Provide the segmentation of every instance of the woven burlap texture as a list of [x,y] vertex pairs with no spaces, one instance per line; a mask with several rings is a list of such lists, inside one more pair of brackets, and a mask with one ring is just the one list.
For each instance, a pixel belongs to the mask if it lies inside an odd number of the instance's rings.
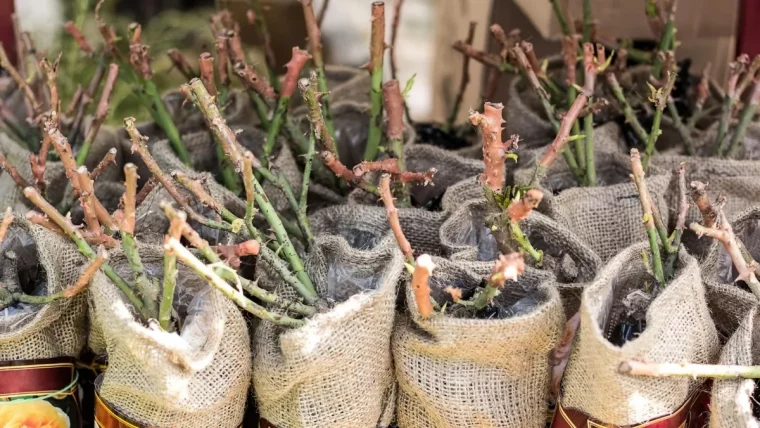
[[[605,153],[596,154],[598,182],[597,187],[576,187],[575,181],[563,159],[559,159],[554,163],[541,183],[544,197],[537,210],[553,219],[574,232],[592,248],[603,260],[607,260],[631,244],[647,238],[645,230],[641,225],[641,209],[637,191],[629,176],[630,172],[629,157],[621,154]],[[670,211],[665,198],[671,177],[669,172],[650,167],[646,181],[648,189],[666,224],[670,217]],[[515,172],[515,181],[519,184],[529,183],[533,175],[533,168],[525,168]]]
[[684,377],[651,378],[626,376],[618,373],[620,363],[630,359],[643,360],[653,363],[716,363],[719,351],[718,335],[710,317],[697,261],[684,250],[680,251],[675,276],[650,304],[646,314],[646,328],[638,337],[620,347],[612,345],[607,338],[623,315],[624,308],[621,302],[631,291],[643,289],[645,282],[652,284],[654,280],[645,267],[641,253],[650,250],[646,241],[632,245],[610,260],[593,282],[584,289],[581,307],[581,321],[572,352],[562,382],[562,406],[582,411],[596,420],[620,426],[636,424],[671,413],[679,408],[695,390],[701,386],[702,381]]
[[[544,259],[540,268],[553,273],[556,277],[558,287],[567,315],[571,316],[579,307],[582,290],[585,284],[592,280],[602,266],[602,262],[598,255],[572,231],[538,212],[533,212],[520,223],[524,234],[536,249],[543,251]],[[440,240],[448,258],[455,261],[470,261],[484,264],[484,269],[488,269],[495,259],[483,260],[483,256],[490,253],[495,256],[494,252],[482,247],[496,245],[495,240],[489,243],[481,242],[489,232],[485,226],[486,206],[486,199],[466,201],[448,217],[440,229]]]
[[[254,361],[253,384],[260,415],[279,428],[333,427],[338,428],[387,427],[392,421],[394,390],[390,345],[397,285],[403,269],[403,258],[394,241],[386,239],[372,251],[360,251],[350,247],[346,241],[336,236],[321,236],[316,239],[316,247],[306,260],[307,269],[321,296],[336,301],[331,309],[313,316],[301,329],[283,330],[268,322],[259,322],[254,341]],[[333,271],[349,269],[353,278],[359,277],[361,282],[372,281],[363,292],[355,292],[354,285],[342,290],[339,284],[327,282],[334,281]]]
[[[107,346],[108,366],[101,379],[99,394],[107,403],[133,422],[146,426],[169,427],[236,427],[242,422],[248,391],[248,381],[251,371],[249,338],[245,321],[235,305],[184,266],[179,265],[178,292],[202,297],[203,302],[194,307],[197,312],[193,320],[185,319],[181,334],[165,332],[157,328],[148,328],[134,318],[131,307],[116,286],[101,273],[97,273],[92,283],[90,291],[93,308],[93,327],[101,330]],[[140,254],[147,269],[160,272],[164,251],[161,246],[140,245]],[[124,277],[130,270],[121,250],[112,250],[110,264]]]
[[[754,380],[737,378],[738,379],[715,379],[712,389],[710,407],[710,426],[716,428],[756,428],[760,426],[760,422],[753,415],[753,407],[757,405],[753,398],[753,394],[756,387]],[[758,307],[754,306],[747,312],[737,330],[724,347],[721,353],[719,364],[724,365],[757,365],[760,361],[760,336]]]
[[[311,215],[309,219],[314,235],[335,235],[343,237],[352,247],[363,250],[374,249],[391,230],[384,207],[363,205],[335,205],[318,211]],[[444,223],[446,216],[443,212],[433,212],[415,208],[398,208],[398,214],[399,222],[406,237],[417,255],[425,253],[433,255],[442,255],[443,251],[439,236],[439,230]]]
[[[8,316],[1,311],[0,328],[0,360],[7,361],[52,358],[66,356],[77,357],[84,346],[86,337],[85,320],[86,297],[84,293],[72,298],[58,300],[48,304],[35,306],[31,314],[27,312]],[[17,213],[0,249],[0,253],[5,254],[15,237],[31,237],[36,243],[36,251],[39,264],[44,269],[47,280],[47,295],[57,293],[76,282],[85,265],[84,259],[70,241],[54,233],[26,221],[23,215]],[[20,260],[19,264],[30,260]]]
[[[393,345],[396,378],[398,383],[397,420],[399,427],[535,427],[545,427],[550,370],[548,354],[558,341],[565,320],[557,290],[551,283],[551,275],[528,268],[518,281],[520,285],[536,288],[541,301],[529,314],[502,319],[455,318],[448,310],[445,314],[435,314],[426,321],[420,317],[412,288],[407,281],[405,290],[410,315],[400,316],[394,328]],[[479,286],[483,273],[474,272],[461,264],[434,257],[435,268],[430,283],[432,296],[440,302],[444,300],[443,288],[450,284],[469,290]],[[502,293],[497,302],[508,294]]]

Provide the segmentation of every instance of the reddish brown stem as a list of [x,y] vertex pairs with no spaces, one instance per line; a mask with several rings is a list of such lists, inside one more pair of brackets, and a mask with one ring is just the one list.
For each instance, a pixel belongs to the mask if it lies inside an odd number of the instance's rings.
[[229,55],[227,47],[227,40],[226,36],[218,36],[215,41],[216,54],[217,58],[217,75],[218,75],[220,84],[224,87],[229,87],[230,83],[229,70]]
[[130,50],[129,61],[132,66],[135,70],[144,80],[150,80],[153,74],[150,63],[149,51],[149,47],[146,45],[134,43],[129,46]]
[[696,94],[695,107],[700,110],[709,96],[709,84],[711,67],[711,63],[708,63],[705,67],[701,75],[700,81],[696,89]]
[[387,118],[387,123],[386,134],[389,140],[402,140],[404,127],[403,121],[404,101],[401,92],[398,80],[393,79],[383,84],[383,102]]
[[539,206],[544,194],[538,189],[531,189],[526,192],[526,194],[519,200],[512,201],[507,208],[507,215],[512,221],[519,222],[527,218],[532,211]]
[[137,168],[134,164],[130,163],[125,165],[124,169],[125,179],[125,192],[123,196],[124,214],[119,228],[124,232],[130,234],[134,234],[136,215],[136,192],[138,175],[137,174]]
[[576,69],[578,57],[578,43],[580,36],[576,34],[569,36],[565,36],[562,41],[562,54],[566,76],[565,83],[569,86],[576,84]]
[[397,79],[396,44],[401,15],[401,11],[404,1],[405,0],[395,0],[394,5],[394,12],[391,29],[390,52],[391,79]]
[[473,46],[462,41],[455,41],[452,46],[456,50],[464,55],[472,58],[481,63],[498,69],[501,71],[505,71],[506,64],[499,55],[492,54],[481,51],[473,47]]
[[290,97],[295,91],[298,86],[298,80],[302,71],[306,64],[312,57],[308,52],[297,47],[292,47],[292,55],[290,61],[284,66],[288,69],[283,80],[280,96],[285,97]]
[[67,176],[71,182],[73,188],[78,196],[81,190],[76,172],[78,165],[72,153],[71,147],[67,139],[62,135],[60,131],[52,122],[48,121],[45,125],[45,132],[48,136],[52,144],[56,150],[63,165]]
[[105,48],[104,47],[106,55],[111,55],[121,61],[121,54],[117,46],[117,37],[114,29],[103,21],[100,16],[100,9],[105,0],[100,0],[95,7],[95,19],[98,24],[99,30],[104,40]]
[[533,185],[537,185],[540,178],[550,167],[569,141],[570,134],[573,124],[577,119],[587,104],[589,96],[585,94],[579,94],[566,114],[561,121],[560,128],[553,142],[540,158],[536,170],[536,174],[534,174]]
[[44,189],[46,188],[46,185],[44,177],[46,168],[46,163],[41,164],[39,157],[35,153],[30,153],[29,158],[30,166],[33,178],[35,182],[35,186],[39,192],[44,193]]
[[81,84],[77,84],[77,88],[70,101],[70,102],[65,110],[65,115],[68,117],[73,117],[78,106],[81,101],[84,94],[84,89]]
[[177,49],[172,48],[167,51],[167,55],[170,59],[174,67],[188,80],[197,77],[196,73],[192,66],[184,55]]
[[502,125],[503,121],[502,116],[503,104],[485,103],[484,108],[484,113],[472,112],[469,117],[470,122],[474,125],[480,127],[483,150],[483,158],[485,165],[485,172],[481,176],[481,182],[491,190],[497,193],[501,192],[505,183],[505,170],[504,165],[506,152],[504,144],[502,141]]
[[416,261],[414,271],[412,275],[411,284],[414,293],[418,311],[423,319],[429,318],[433,311],[433,307],[430,297],[429,279],[435,266],[430,256],[426,254],[421,254]]
[[335,157],[330,151],[325,150],[320,153],[320,156],[325,165],[331,170],[338,176],[350,184],[356,184],[355,177],[352,171],[350,170]]
[[94,51],[92,47],[80,30],[73,21],[67,21],[64,26],[65,31],[69,33],[73,37],[79,48],[82,52],[89,56],[93,55]]
[[114,63],[110,63],[109,70],[101,94],[92,123],[85,139],[85,141],[78,155],[78,164],[83,164],[91,146],[97,136],[100,128],[106,119],[109,111],[110,98],[116,83],[119,72],[119,66]]
[[65,232],[57,225],[49,219],[46,216],[35,211],[28,211],[25,218],[32,223],[36,224],[49,230],[62,236],[67,236]]
[[78,278],[76,282],[62,291],[63,296],[67,298],[74,297],[84,291],[94,276],[95,274],[108,259],[108,255],[105,248],[101,246],[98,248],[97,257],[88,263],[84,271]]
[[[470,56],[463,55],[462,69],[459,87],[450,113],[447,119],[446,126],[449,130],[451,128],[458,114],[465,92],[470,80],[469,70]],[[477,22],[471,21],[469,27],[466,42],[469,46],[473,43]],[[401,101],[403,104],[403,99]]]
[[59,64],[60,64],[61,54],[59,54],[52,66],[45,57],[40,62],[40,67],[43,71],[46,78],[46,82],[50,96],[50,103],[51,117],[57,125],[59,121],[60,111],[60,100],[57,85],[57,80]]
[[186,189],[195,196],[200,203],[216,212],[221,212],[222,208],[219,202],[214,199],[204,188],[201,180],[194,180],[181,171],[177,170],[171,171],[171,176]]
[[77,174],[81,189],[79,200],[84,213],[84,221],[87,226],[89,234],[96,237],[102,233],[101,227],[95,210],[94,197],[94,187],[86,167],[83,166],[77,169]]
[[148,181],[140,190],[137,194],[135,200],[135,204],[137,208],[142,204],[158,183],[155,177],[151,176]]
[[382,172],[391,175],[395,181],[399,181],[404,184],[416,182],[426,184],[431,183],[435,174],[438,169],[432,168],[425,172],[410,172],[402,171],[398,164],[398,160],[394,158],[390,158],[380,161],[364,161],[357,165],[353,169],[354,181],[362,179],[366,174],[374,172]]
[[253,91],[267,101],[271,102],[276,101],[277,97],[273,88],[265,77],[259,75],[254,68],[249,66],[245,62],[239,61],[234,63],[233,70],[246,88]]
[[[489,28],[491,34],[494,39],[499,43],[500,47],[500,55],[503,61],[507,61],[509,55],[509,51],[512,45],[505,32],[503,28],[498,24],[492,24]],[[474,38],[474,30],[475,22],[470,22],[470,31],[468,34],[468,39],[466,43],[472,45]]]
[[116,160],[117,148],[111,148],[106,154],[96,167],[90,174],[92,180],[96,181],[97,179],[111,164],[116,165]]
[[712,228],[715,224],[718,216],[717,212],[710,201],[707,192],[707,185],[698,181],[693,181],[690,183],[691,193],[691,197],[700,212],[702,216],[702,226],[708,228]]
[[584,82],[583,91],[588,97],[592,96],[594,92],[597,72],[597,68],[594,57],[594,45],[591,43],[583,43]]
[[379,184],[380,197],[383,202],[390,227],[402,252],[404,255],[407,262],[411,264],[414,263],[413,250],[409,242],[406,238],[399,222],[398,211],[394,204],[394,200],[390,188],[391,175],[385,174],[381,178]]
[[302,6],[307,34],[312,55],[315,67],[319,68],[324,66],[322,49],[320,25],[314,12],[312,2],[311,0],[300,0]]
[[532,43],[523,40],[520,44],[522,50],[525,54],[530,65],[532,70],[541,78],[545,78],[546,74],[541,67],[533,47]]
[[205,52],[200,55],[199,61],[200,67],[200,78],[209,94],[215,98],[217,95],[217,90],[215,81],[214,64],[214,59],[209,52]]

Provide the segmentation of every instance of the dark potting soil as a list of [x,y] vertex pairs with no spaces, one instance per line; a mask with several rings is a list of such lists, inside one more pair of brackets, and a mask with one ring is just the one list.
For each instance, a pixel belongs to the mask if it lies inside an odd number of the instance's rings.
[[457,128],[447,131],[443,129],[443,125],[438,123],[415,123],[414,125],[417,136],[417,143],[431,145],[448,150],[453,150],[465,148],[470,145],[468,141],[462,134],[462,132],[458,132]]
[[646,322],[645,319],[640,319],[633,316],[628,316],[615,327],[609,340],[611,343],[617,346],[622,346],[629,341],[634,339],[643,332],[646,326]]

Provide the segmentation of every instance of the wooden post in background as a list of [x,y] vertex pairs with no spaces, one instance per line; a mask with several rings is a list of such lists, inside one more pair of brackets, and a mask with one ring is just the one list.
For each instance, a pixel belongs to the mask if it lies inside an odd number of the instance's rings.
[[[435,27],[435,51],[432,78],[432,119],[437,122],[444,122],[449,113],[455,99],[461,76],[461,68],[462,56],[450,47],[455,40],[462,40],[466,39],[469,24],[472,20],[478,23],[473,44],[477,49],[486,49],[489,34],[488,29],[490,24],[492,0],[435,0],[434,9],[436,14]],[[475,61],[470,61],[469,71],[470,77],[470,82],[464,95],[457,123],[463,122],[466,118],[469,108],[479,108],[480,93],[483,82],[483,66]]]

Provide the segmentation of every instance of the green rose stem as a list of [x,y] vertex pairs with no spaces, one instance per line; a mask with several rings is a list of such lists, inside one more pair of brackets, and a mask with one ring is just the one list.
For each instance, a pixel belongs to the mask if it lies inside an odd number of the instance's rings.
[[646,230],[652,255],[652,265],[654,276],[659,286],[664,286],[665,282],[662,261],[655,224],[652,211],[652,201],[648,191],[644,175],[644,170],[638,150],[631,149],[630,161],[632,173],[632,178],[637,188],[642,209],[643,217],[643,222]]
[[382,109],[383,60],[385,49],[385,7],[384,2],[380,1],[372,2],[372,25],[370,47],[370,59],[368,67],[371,74],[370,105],[370,118],[368,140],[364,155],[364,160],[371,161],[376,159],[379,149],[380,143],[382,136]]
[[675,25],[675,13],[677,0],[674,0],[667,3],[670,7],[665,12],[665,25],[658,46],[658,53],[655,57],[652,69],[652,76],[657,80],[662,79],[662,74],[664,62],[663,57],[659,53],[665,53],[673,49],[675,45],[675,34],[676,30]]
[[[172,331],[172,324],[171,320],[176,282],[178,274],[176,257],[173,253],[165,251],[163,261],[163,279],[162,296],[159,308],[159,324],[164,331]],[[183,212],[176,213],[176,218],[171,218],[169,230],[167,235],[165,235],[164,244],[167,244],[169,239],[179,240],[181,236],[183,226],[186,220],[186,214]]]
[[675,83],[678,74],[672,72],[668,72],[668,77],[665,85],[661,88],[656,90],[650,86],[651,93],[650,100],[654,103],[656,108],[652,126],[645,148],[645,153],[641,163],[645,169],[648,167],[649,160],[654,152],[657,140],[662,132],[660,127],[662,116]]

